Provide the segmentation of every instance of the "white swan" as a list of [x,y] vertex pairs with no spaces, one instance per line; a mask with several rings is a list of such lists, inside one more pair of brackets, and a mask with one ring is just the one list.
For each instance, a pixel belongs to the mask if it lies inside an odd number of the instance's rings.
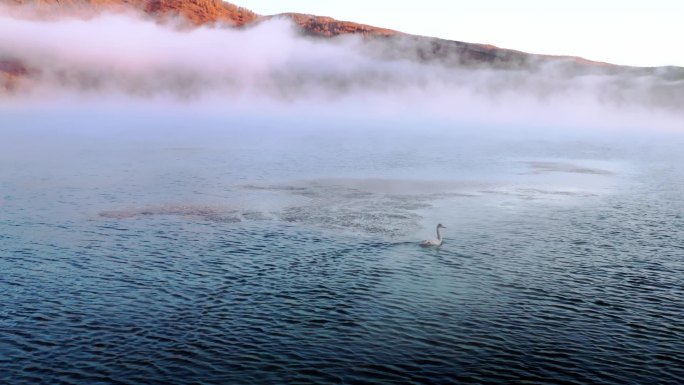
[[441,224],[438,224],[436,228],[437,236],[437,238],[435,239],[430,240],[426,240],[421,243],[421,246],[426,247],[438,247],[442,245],[443,241],[442,236],[441,238],[440,230],[442,228],[447,228]]

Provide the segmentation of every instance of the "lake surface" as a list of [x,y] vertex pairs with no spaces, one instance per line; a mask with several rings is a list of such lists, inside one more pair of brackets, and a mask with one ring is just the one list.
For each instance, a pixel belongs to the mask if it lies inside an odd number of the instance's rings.
[[[80,118],[18,113],[9,116],[0,152],[0,384],[80,384],[417,383],[678,384],[684,382],[684,138],[678,134],[558,130],[438,125],[418,128],[377,123],[364,127],[313,123],[294,129],[300,122],[155,121],[103,119],[103,123],[84,125]],[[434,237],[435,224],[444,223],[445,244],[439,249],[421,249],[420,240]]]

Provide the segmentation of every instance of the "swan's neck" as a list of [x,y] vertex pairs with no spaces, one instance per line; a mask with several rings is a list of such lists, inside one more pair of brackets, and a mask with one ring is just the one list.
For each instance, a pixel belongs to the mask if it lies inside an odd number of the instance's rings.
[[441,240],[440,228],[438,226],[436,229],[437,235],[437,239],[440,240]]

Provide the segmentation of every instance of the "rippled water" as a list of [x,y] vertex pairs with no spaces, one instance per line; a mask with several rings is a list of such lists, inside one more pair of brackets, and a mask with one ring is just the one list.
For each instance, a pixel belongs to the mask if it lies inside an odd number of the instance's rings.
[[[50,134],[50,122],[20,115],[18,129],[8,131],[0,152],[0,384],[39,384],[446,383],[648,383],[675,384],[684,382],[684,183],[682,135],[624,137],[615,133],[558,136],[470,135],[467,127],[434,130],[377,131],[307,130],[288,132],[231,129],[189,133],[181,129],[158,135],[96,134],[75,130]],[[418,241],[432,236],[437,221],[448,226],[441,249],[420,249]]]

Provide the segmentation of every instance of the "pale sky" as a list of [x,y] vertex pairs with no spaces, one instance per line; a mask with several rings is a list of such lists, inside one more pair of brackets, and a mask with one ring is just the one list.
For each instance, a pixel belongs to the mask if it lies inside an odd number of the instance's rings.
[[399,1],[377,0],[230,0],[232,2],[261,14],[273,14],[285,12],[309,13],[399,30],[404,32],[470,42],[483,43],[535,53],[572,55],[619,64],[645,66],[675,65],[684,66],[684,0],[490,0],[450,1],[444,0]]

